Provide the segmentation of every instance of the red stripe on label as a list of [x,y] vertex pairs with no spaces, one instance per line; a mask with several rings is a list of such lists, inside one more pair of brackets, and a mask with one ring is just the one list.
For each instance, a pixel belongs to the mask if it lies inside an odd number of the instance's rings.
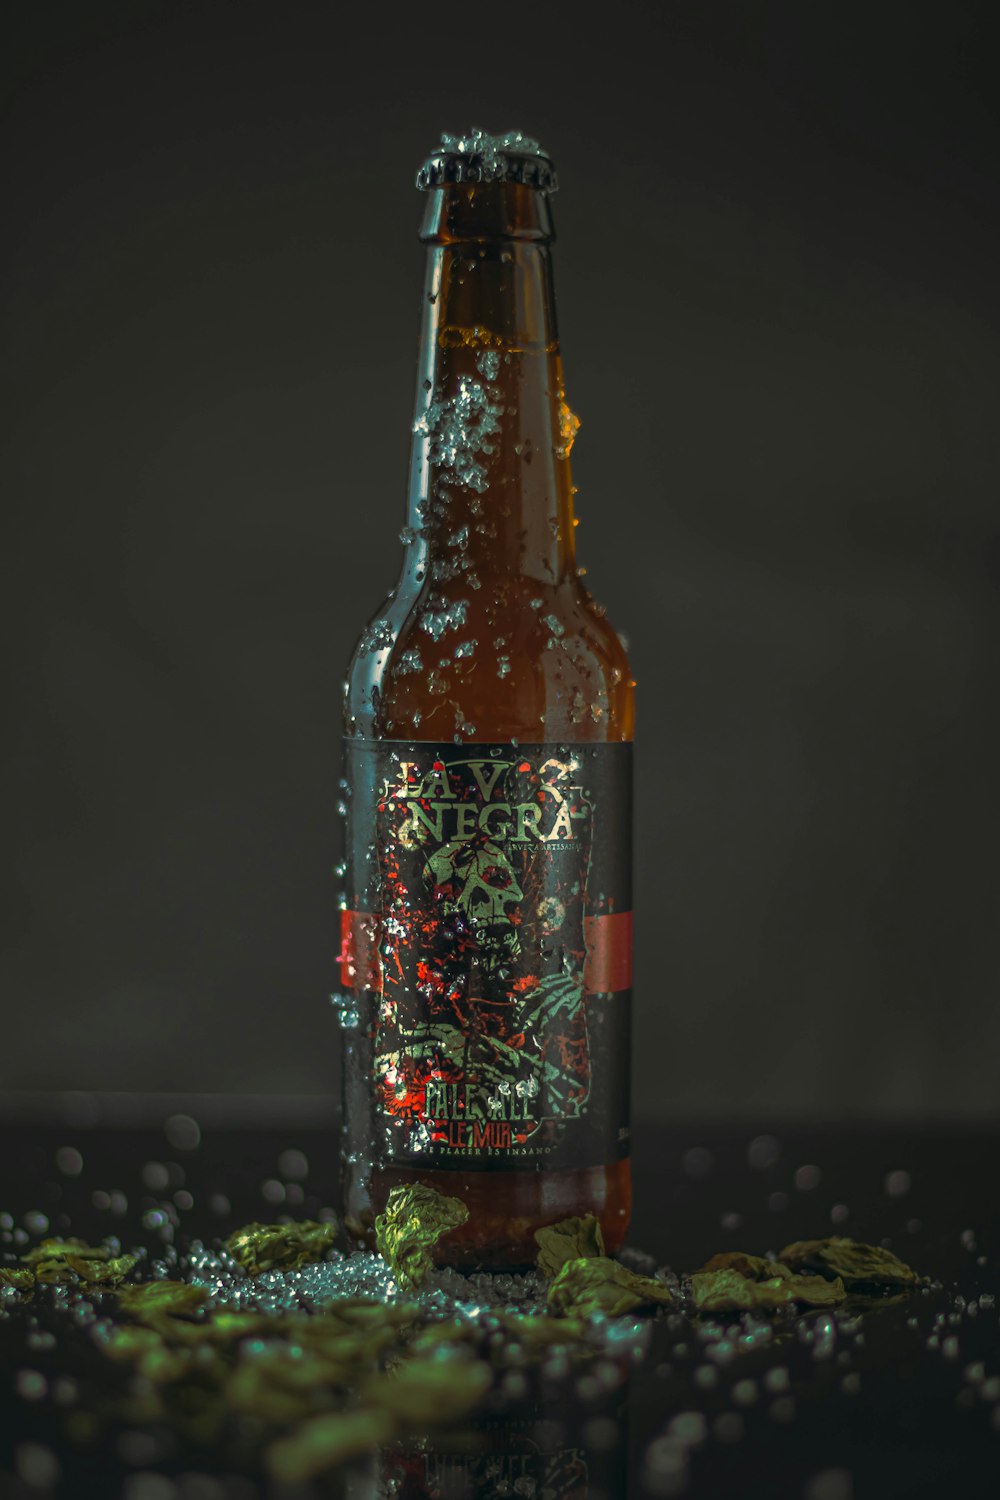
[[584,968],[584,989],[586,993],[608,993],[630,989],[632,981],[632,911],[628,911],[585,918],[585,938],[588,950]]
[[374,924],[371,914],[344,909],[341,914],[341,951],[339,961],[341,968],[341,982],[344,988],[355,990],[367,988],[378,989],[378,957],[377,946],[374,940]]

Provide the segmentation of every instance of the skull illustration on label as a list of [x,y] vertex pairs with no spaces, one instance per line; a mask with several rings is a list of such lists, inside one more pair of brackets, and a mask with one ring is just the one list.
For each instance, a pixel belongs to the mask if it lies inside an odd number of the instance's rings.
[[489,838],[475,837],[467,841],[456,840],[432,853],[426,863],[425,870],[444,899],[443,908],[446,912],[458,909],[464,913],[470,932],[475,933],[483,966],[489,970],[520,953],[517,925],[508,911],[523,900],[524,895],[512,865],[500,847]]

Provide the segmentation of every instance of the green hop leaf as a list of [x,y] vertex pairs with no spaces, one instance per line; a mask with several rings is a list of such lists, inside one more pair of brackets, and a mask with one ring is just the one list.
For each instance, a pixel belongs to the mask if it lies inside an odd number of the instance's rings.
[[850,1288],[869,1286],[903,1287],[919,1285],[921,1276],[887,1249],[842,1237],[831,1237],[824,1239],[796,1242],[784,1247],[778,1259],[794,1269],[807,1269],[829,1278],[839,1277]]
[[695,1311],[712,1312],[732,1310],[772,1310],[800,1303],[811,1306],[828,1306],[843,1302],[846,1294],[841,1280],[829,1281],[822,1277],[784,1274],[758,1280],[750,1279],[733,1268],[718,1268],[694,1273],[690,1279]]
[[418,1184],[394,1187],[390,1192],[385,1212],[375,1219],[376,1246],[391,1268],[398,1286],[403,1290],[415,1288],[424,1282],[431,1267],[433,1248],[445,1234],[466,1222],[469,1216],[467,1207],[458,1199],[446,1196],[427,1186]]
[[332,1246],[336,1236],[336,1225],[305,1220],[296,1223],[265,1225],[255,1221],[234,1232],[225,1243],[225,1248],[250,1276],[272,1269],[290,1269],[321,1259]]
[[600,1314],[618,1316],[650,1303],[669,1305],[674,1301],[673,1292],[666,1284],[632,1272],[618,1262],[605,1257],[588,1257],[566,1261],[548,1289],[548,1302],[553,1311],[585,1318]]
[[604,1241],[599,1221],[593,1214],[582,1217],[571,1217],[536,1231],[534,1236],[539,1246],[537,1261],[538,1268],[548,1279],[555,1277],[567,1261],[583,1258],[604,1257],[605,1253]]

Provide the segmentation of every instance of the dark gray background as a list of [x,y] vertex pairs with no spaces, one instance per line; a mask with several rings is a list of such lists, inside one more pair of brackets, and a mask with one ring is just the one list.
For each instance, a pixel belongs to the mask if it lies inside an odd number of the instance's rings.
[[998,637],[997,89],[979,9],[957,5],[619,5],[588,21],[582,9],[368,5],[26,5],[4,43],[7,125],[4,547],[9,665],[3,755],[9,883],[2,899],[5,1086],[323,1092],[333,1088],[334,879],[339,682],[355,635],[396,576],[422,269],[412,172],[441,129],[520,127],[538,135],[559,163],[557,278],[569,398],[584,420],[575,453],[582,562],[633,652],[639,682],[637,1100],[646,1112],[866,1115],[994,1112],[997,1104],[996,704]]

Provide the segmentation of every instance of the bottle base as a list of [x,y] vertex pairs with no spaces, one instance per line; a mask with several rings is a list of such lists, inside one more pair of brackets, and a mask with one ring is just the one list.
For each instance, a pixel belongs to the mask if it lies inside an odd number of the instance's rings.
[[520,1271],[535,1265],[538,1249],[534,1231],[566,1218],[594,1214],[600,1223],[607,1253],[616,1253],[624,1244],[631,1214],[631,1167],[628,1158],[613,1163],[565,1171],[485,1173],[387,1168],[371,1172],[369,1191],[370,1210],[350,1217],[349,1226],[367,1248],[374,1248],[374,1216],[383,1210],[391,1188],[419,1183],[462,1201],[470,1211],[467,1222],[443,1238],[434,1256],[437,1263],[461,1270]]

